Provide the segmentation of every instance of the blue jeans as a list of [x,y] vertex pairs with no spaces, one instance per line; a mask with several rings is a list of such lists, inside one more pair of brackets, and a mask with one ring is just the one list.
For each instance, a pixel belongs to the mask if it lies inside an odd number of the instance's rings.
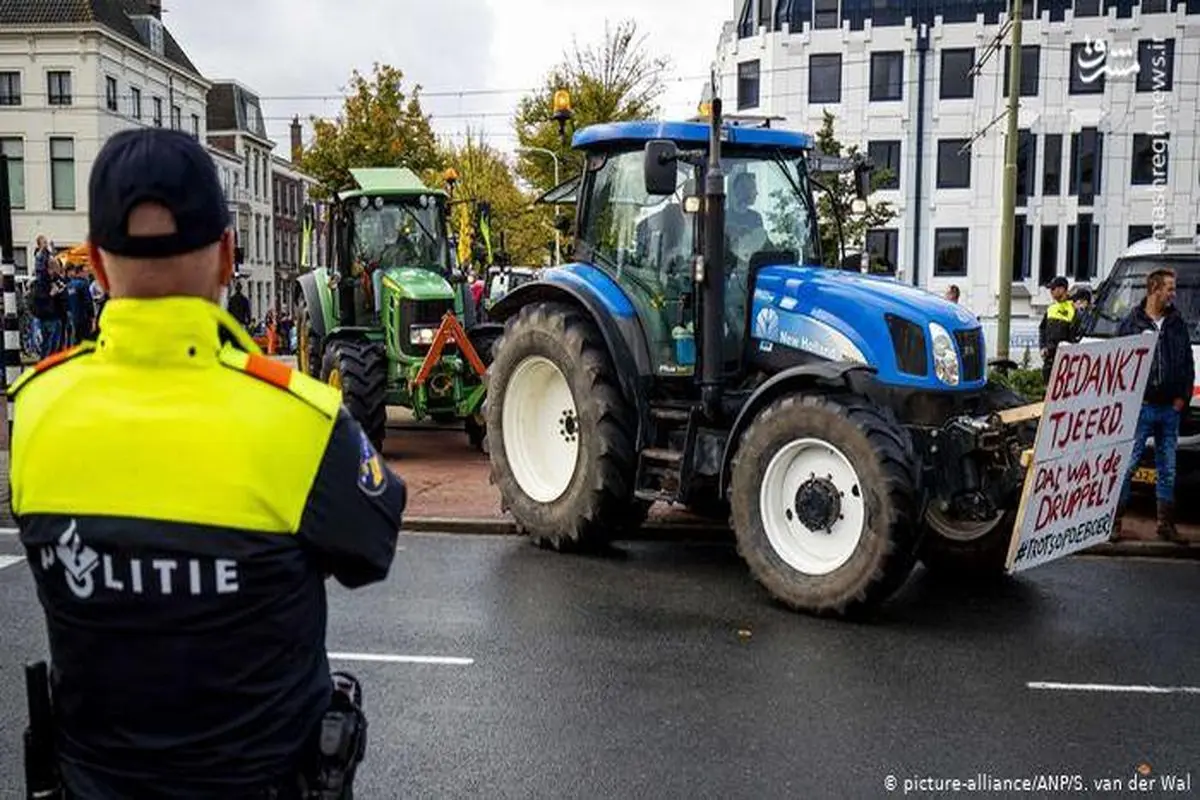
[[1155,443],[1154,449],[1155,467],[1157,472],[1156,493],[1158,501],[1173,502],[1175,491],[1176,454],[1181,415],[1173,406],[1142,405],[1137,423],[1129,465],[1119,502],[1122,508],[1127,507],[1132,487],[1132,477],[1142,458],[1148,438],[1153,436]]
[[41,341],[40,358],[44,359],[61,348],[63,344],[63,327],[61,321],[57,319],[40,319]]

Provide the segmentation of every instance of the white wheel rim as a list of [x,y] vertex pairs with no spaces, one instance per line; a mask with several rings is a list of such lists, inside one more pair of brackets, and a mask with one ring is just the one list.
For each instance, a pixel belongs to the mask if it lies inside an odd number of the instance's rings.
[[502,412],[504,449],[509,466],[518,485],[534,502],[552,503],[565,493],[574,476],[579,450],[580,427],[572,392],[563,373],[554,363],[542,356],[530,356],[520,362],[508,382]]
[[[827,442],[816,439],[799,439],[789,443],[778,451],[767,466],[760,491],[760,512],[768,540],[775,553],[790,567],[806,575],[826,575],[844,565],[858,548],[866,524],[866,511],[862,488],[856,471],[842,452]],[[829,517],[828,508],[837,513],[829,529],[812,530],[802,519],[797,507],[797,492],[807,484],[821,495],[834,489],[838,495],[835,505],[826,504],[823,516]]]

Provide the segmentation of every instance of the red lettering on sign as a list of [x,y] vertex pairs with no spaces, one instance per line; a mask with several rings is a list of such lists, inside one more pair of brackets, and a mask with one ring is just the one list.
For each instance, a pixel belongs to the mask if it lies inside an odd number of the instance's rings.
[[1056,402],[1078,396],[1091,395],[1101,398],[1114,396],[1119,393],[1127,392],[1136,385],[1141,374],[1149,348],[1140,347],[1129,350],[1107,353],[1098,357],[1085,353],[1063,354],[1051,379],[1049,402]]

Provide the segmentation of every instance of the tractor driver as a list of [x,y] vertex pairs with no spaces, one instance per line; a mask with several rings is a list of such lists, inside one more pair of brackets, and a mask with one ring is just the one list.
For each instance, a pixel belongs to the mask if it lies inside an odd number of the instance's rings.
[[726,218],[726,306],[725,313],[728,340],[735,345],[741,340],[740,330],[744,327],[745,304],[749,302],[748,291],[748,272],[750,260],[753,254],[771,247],[761,215],[752,207],[757,200],[758,193],[756,176],[750,171],[740,171],[733,174]]

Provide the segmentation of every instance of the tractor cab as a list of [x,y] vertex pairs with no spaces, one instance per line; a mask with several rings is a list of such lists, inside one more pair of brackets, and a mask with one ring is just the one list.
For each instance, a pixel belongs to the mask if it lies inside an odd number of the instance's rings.
[[[339,274],[338,317],[343,326],[376,327],[387,310],[384,304],[384,282],[397,291],[397,300],[438,301],[454,299],[450,282],[453,270],[452,250],[446,228],[447,193],[439,189],[430,189],[410,170],[403,168],[351,169],[358,188],[340,193],[334,212],[334,235],[330,237],[331,259]],[[439,311],[446,311],[446,303],[438,303]]]

